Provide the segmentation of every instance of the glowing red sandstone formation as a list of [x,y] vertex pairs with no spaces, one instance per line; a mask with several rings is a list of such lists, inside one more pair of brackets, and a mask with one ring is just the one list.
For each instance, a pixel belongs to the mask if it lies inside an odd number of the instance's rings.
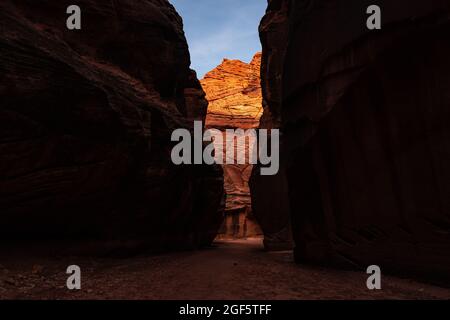
[[[209,104],[205,127],[223,130],[227,128],[239,128],[246,129],[258,127],[262,111],[262,96],[260,80],[261,53],[257,53],[249,64],[240,61],[224,59],[218,67],[207,73],[201,82]],[[242,237],[262,234],[252,216],[250,194],[248,183],[253,166],[249,164],[242,165],[234,164],[227,164],[223,166],[227,198],[226,205],[226,220],[220,233],[237,237]],[[246,152],[246,150],[238,150],[238,152]]]
[[260,79],[261,53],[257,53],[249,64],[245,63],[239,60],[232,60],[224,59],[221,65],[206,74],[201,83],[205,92],[209,104],[206,122],[206,127],[223,128],[255,128],[259,126],[259,120],[262,114],[262,97]]

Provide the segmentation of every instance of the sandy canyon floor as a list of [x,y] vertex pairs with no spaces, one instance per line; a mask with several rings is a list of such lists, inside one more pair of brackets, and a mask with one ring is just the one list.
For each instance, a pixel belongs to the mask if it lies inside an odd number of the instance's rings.
[[[263,251],[261,238],[248,240],[220,241],[211,248],[198,251],[173,253],[153,256],[140,256],[123,259],[96,259],[72,257],[36,258],[3,257],[0,261],[0,298],[5,299],[450,299],[450,290],[410,280],[383,275],[382,282],[383,289],[379,291],[369,291],[366,286],[367,275],[362,272],[339,271],[335,270],[294,264],[291,252],[268,253]],[[82,289],[78,291],[69,291],[66,287],[66,267],[71,264],[78,264],[82,271]]]

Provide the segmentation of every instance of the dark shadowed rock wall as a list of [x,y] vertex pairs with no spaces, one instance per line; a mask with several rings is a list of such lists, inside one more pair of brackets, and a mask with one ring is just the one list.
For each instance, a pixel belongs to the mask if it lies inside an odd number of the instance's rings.
[[153,250],[199,246],[212,241],[222,221],[223,193],[223,178],[220,166],[175,167],[170,159],[172,129],[192,126],[193,119],[204,120],[207,108],[203,92],[194,72],[189,69],[189,55],[180,17],[167,0],[76,1],[82,11],[82,30],[70,31],[66,28],[66,9],[72,1],[2,0],[0,6],[0,235],[5,240],[71,239],[107,239],[119,244],[141,245]]
[[[442,283],[450,283],[450,65],[450,1],[376,1],[382,10],[382,31],[369,31],[366,27],[366,8],[373,2],[361,0],[337,1],[269,1],[269,11],[262,24],[261,37],[266,47],[263,51],[263,90],[267,98],[266,112],[279,119],[283,135],[281,160],[286,166],[284,172],[287,179],[288,201],[295,244],[296,261],[365,268],[373,263],[385,270],[412,274]],[[271,185],[260,185],[253,201],[271,196]],[[277,30],[284,30],[288,27],[287,43],[274,40]],[[276,21],[275,27],[267,28],[267,20]],[[275,98],[280,91],[281,103]]]
[[[261,22],[259,29],[263,51],[261,67],[261,80],[264,112],[260,120],[260,128],[268,129],[280,127],[282,100],[282,68],[288,40],[288,19],[289,1],[269,1],[267,11]],[[278,174],[273,176],[261,176],[258,164],[253,171],[249,183],[251,191],[253,212],[264,233],[264,245],[266,250],[281,250],[292,249],[292,235],[290,223],[289,201],[284,158],[283,156],[280,160],[280,169]]]

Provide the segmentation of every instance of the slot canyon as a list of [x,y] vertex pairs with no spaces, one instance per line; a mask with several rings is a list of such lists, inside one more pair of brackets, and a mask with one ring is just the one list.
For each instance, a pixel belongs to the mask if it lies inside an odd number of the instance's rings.
[[[383,30],[370,31],[366,27],[366,9],[371,3],[365,0],[270,0],[258,29],[263,52],[254,52],[251,62],[227,58],[201,78],[191,68],[191,55],[181,16],[168,0],[76,1],[83,11],[83,30],[70,32],[58,12],[65,12],[71,1],[1,0],[0,13],[0,299],[450,299],[450,41],[450,3],[446,1],[378,0],[383,10]],[[272,176],[259,175],[259,164],[173,165],[171,132],[181,127],[193,131],[194,121],[202,121],[207,129],[280,129],[280,172]],[[66,290],[66,267],[75,264],[82,268],[83,290]],[[374,264],[382,269],[382,290],[368,290],[366,268]]]

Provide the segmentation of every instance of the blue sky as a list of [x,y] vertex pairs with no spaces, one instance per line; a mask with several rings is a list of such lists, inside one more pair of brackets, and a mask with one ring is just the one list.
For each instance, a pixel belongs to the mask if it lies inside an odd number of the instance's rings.
[[258,34],[258,25],[265,12],[267,5],[267,0],[168,0],[174,5],[178,12],[183,17],[184,28],[189,45],[192,63],[191,68],[197,71],[198,77],[202,78],[204,74],[214,68],[222,62],[223,58],[236,59],[249,62],[253,56],[257,51],[261,51],[261,47]]

